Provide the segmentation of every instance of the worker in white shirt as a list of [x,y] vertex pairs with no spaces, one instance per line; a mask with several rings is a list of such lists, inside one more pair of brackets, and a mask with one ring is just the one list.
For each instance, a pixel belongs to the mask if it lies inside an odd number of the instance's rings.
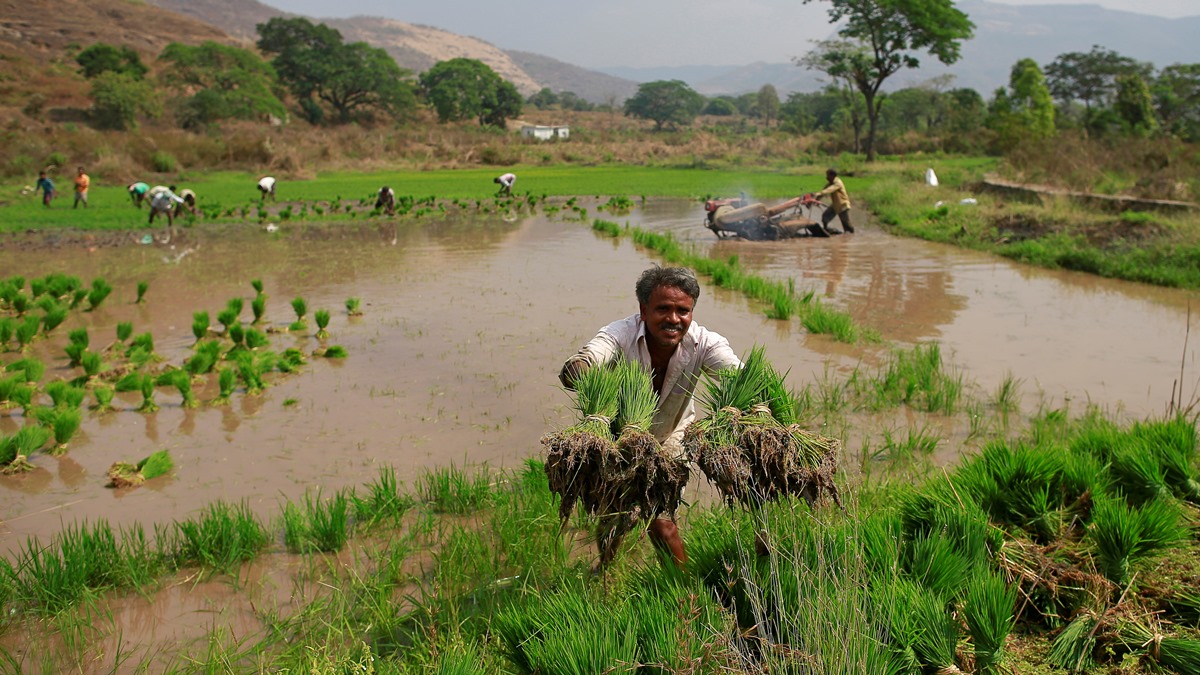
[[515,174],[511,173],[506,173],[495,178],[493,182],[501,185],[497,195],[510,195],[512,187],[515,182],[516,178]]
[[269,196],[272,201],[275,201],[276,178],[269,176],[265,176],[258,181],[257,186],[261,194],[261,198],[264,200]]

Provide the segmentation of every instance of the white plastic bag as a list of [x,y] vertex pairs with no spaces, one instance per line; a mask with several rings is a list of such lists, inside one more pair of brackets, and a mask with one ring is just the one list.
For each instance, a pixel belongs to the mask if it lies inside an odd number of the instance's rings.
[[939,185],[937,177],[932,168],[927,168],[925,175],[925,181],[928,185],[937,187]]

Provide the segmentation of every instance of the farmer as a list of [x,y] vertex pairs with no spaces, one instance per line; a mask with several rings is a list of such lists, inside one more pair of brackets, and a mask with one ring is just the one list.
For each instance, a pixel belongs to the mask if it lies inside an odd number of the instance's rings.
[[152,224],[156,216],[161,213],[167,217],[168,223],[168,237],[173,227],[173,220],[176,206],[184,204],[184,200],[172,191],[168,189],[154,193],[150,200],[150,211],[148,223]]
[[823,197],[830,197],[830,206],[824,211],[820,228],[813,228],[813,233],[819,236],[829,236],[836,233],[830,231],[828,226],[835,216],[840,220],[843,233],[854,233],[854,229],[851,224],[850,215],[851,204],[845,187],[834,168],[829,168],[826,172],[827,186],[813,196],[819,200]]
[[142,204],[146,200],[146,195],[150,188],[145,182],[136,182],[131,184],[127,188],[127,190],[130,195],[132,202],[137,208],[141,208]]
[[510,195],[512,187],[515,182],[516,178],[515,174],[511,173],[506,173],[495,178],[493,182],[500,185],[497,195]]
[[272,201],[275,201],[275,196],[276,178],[269,176],[265,176],[258,181],[257,186],[261,194],[261,197],[264,201],[269,195]]
[[78,166],[77,175],[74,180],[75,191],[73,208],[77,208],[81,202],[86,209],[88,205],[88,192],[90,185],[90,178],[85,172],[83,166]]
[[[182,203],[177,203],[175,209],[175,215],[178,216],[185,210],[194,215],[199,214],[196,205],[196,196],[193,190],[187,189],[183,189],[177,195],[182,199]],[[174,186],[170,189],[174,192]]]
[[[570,390],[579,376],[590,367],[612,363],[622,357],[640,364],[652,374],[654,389],[658,396],[658,408],[649,431],[675,459],[684,456],[682,441],[685,429],[695,418],[693,394],[701,373],[712,375],[731,367],[740,367],[741,363],[725,338],[692,322],[692,312],[700,294],[700,286],[693,272],[685,268],[656,266],[643,271],[636,284],[639,313],[607,325],[563,365],[559,379]],[[647,528],[651,540],[658,549],[669,554],[678,566],[686,564],[687,556],[675,522],[657,517]],[[609,564],[602,553],[599,567]]]
[[374,208],[378,210],[382,209],[387,215],[393,215],[395,211],[396,200],[394,190],[385,185],[379,190]]
[[39,172],[39,177],[35,187],[35,193],[40,189],[43,193],[42,200],[45,207],[50,207],[51,201],[55,195],[55,188],[54,184],[47,176],[44,170]]

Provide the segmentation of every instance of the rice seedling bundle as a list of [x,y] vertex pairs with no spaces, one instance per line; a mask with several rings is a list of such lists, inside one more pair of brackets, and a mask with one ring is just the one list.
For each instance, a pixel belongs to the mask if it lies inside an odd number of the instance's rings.
[[1085,671],[1095,664],[1092,655],[1096,647],[1096,634],[1099,624],[1099,618],[1092,612],[1080,612],[1055,639],[1048,655],[1048,662],[1072,673]]
[[6,372],[17,372],[23,375],[23,381],[28,384],[35,384],[40,380],[45,371],[45,364],[39,360],[31,357],[27,357],[13,362],[9,364],[5,367]]
[[1015,623],[1016,587],[1010,587],[1002,577],[989,572],[981,572],[967,583],[963,613],[974,647],[976,671],[986,673],[994,672],[1002,659],[1005,642]]
[[116,329],[116,335],[117,341],[123,343],[131,338],[133,331],[133,326],[132,322],[118,322]]
[[111,410],[115,391],[113,388],[102,385],[94,388],[92,391],[96,401],[95,409],[102,411]]
[[329,335],[327,328],[330,318],[330,314],[328,310],[317,310],[314,315],[318,328],[318,332],[316,333],[316,337],[321,340],[328,339]]
[[30,344],[38,334],[41,326],[41,318],[33,315],[26,315],[20,323],[16,326],[15,333],[19,346],[23,348]]
[[91,289],[88,293],[87,297],[89,304],[88,311],[92,311],[98,308],[111,292],[113,288],[107,281],[102,278],[95,278],[92,283]]
[[220,370],[218,376],[218,383],[219,391],[218,395],[211,403],[211,405],[218,406],[228,404],[236,386],[238,373],[235,369],[227,367]]
[[149,282],[144,280],[137,282],[136,289],[136,296],[135,303],[139,304],[143,302],[146,293],[149,287]]
[[596,535],[603,560],[611,559],[622,538],[641,520],[651,520],[663,514],[673,517],[682,499],[682,493],[690,474],[686,459],[672,457],[649,432],[657,406],[657,399],[649,374],[636,363],[621,360],[610,367],[590,367],[576,380],[576,407],[580,415],[580,422],[540,439],[547,450],[545,468],[551,491],[561,498],[559,514],[564,526],[578,502],[586,513],[599,516]]
[[740,369],[728,371],[708,382],[703,397],[711,415],[691,424],[686,431],[683,442],[685,449],[728,503],[753,507],[789,496],[800,496],[811,505],[828,496],[841,505],[834,479],[840,447],[839,441],[809,432],[795,423],[795,409],[792,397],[783,384],[783,377],[767,362],[762,348],[754,348]]
[[358,316],[362,314],[361,305],[361,299],[357,297],[350,297],[344,302],[349,316]]
[[256,296],[251,302],[251,306],[253,317],[253,323],[257,324],[260,323],[265,314],[266,300],[266,296],[260,292]]
[[0,317],[0,346],[7,348],[7,343],[12,339],[15,329],[16,323],[12,317]]
[[173,461],[166,449],[153,453],[135,464],[123,462],[115,462],[110,468],[107,473],[110,482],[109,487],[120,488],[135,487],[149,480],[165,474],[173,468]]
[[8,474],[28,470],[32,468],[26,460],[30,455],[43,447],[50,438],[51,432],[44,427],[36,425],[23,427],[11,436],[0,436],[0,473]]
[[1200,672],[1200,640],[1193,638],[1167,637],[1155,627],[1148,626],[1140,620],[1128,620],[1120,622],[1116,630],[1120,640],[1134,651],[1141,653],[1161,667],[1182,675],[1192,675]]
[[1131,508],[1117,498],[1108,497],[1097,502],[1086,536],[1095,546],[1097,567],[1111,582],[1122,587],[1129,583],[1135,566],[1158,555],[1168,547],[1188,538],[1188,530],[1180,521],[1180,512],[1174,504],[1166,500],[1156,500]]
[[67,307],[55,303],[46,309],[42,318],[42,328],[44,333],[48,334],[60,325],[66,320],[69,311]]
[[194,336],[198,341],[206,337],[209,331],[209,327],[210,319],[207,311],[198,311],[193,314],[192,331]]

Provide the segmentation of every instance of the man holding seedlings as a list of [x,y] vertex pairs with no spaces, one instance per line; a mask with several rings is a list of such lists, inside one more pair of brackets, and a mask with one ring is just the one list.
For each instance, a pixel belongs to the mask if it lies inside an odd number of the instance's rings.
[[824,197],[830,197],[830,206],[823,212],[821,228],[814,228],[814,233],[820,236],[829,236],[833,234],[828,227],[835,216],[840,220],[843,233],[855,233],[850,220],[850,212],[851,206],[847,191],[835,168],[829,168],[826,173],[827,186],[813,196],[818,200]]
[[[635,287],[640,312],[603,327],[593,339],[564,363],[559,378],[569,390],[582,373],[592,367],[609,364],[622,358],[639,364],[651,373],[658,404],[650,431],[668,453],[677,459],[684,456],[682,441],[685,429],[695,418],[694,391],[702,373],[713,376],[722,370],[741,366],[741,362],[724,337],[692,322],[692,312],[700,294],[700,286],[693,272],[687,268],[655,266],[642,272]],[[678,566],[686,564],[687,556],[675,522],[657,517],[647,528],[654,546],[670,555]],[[600,566],[611,562],[602,558]]]
[[35,193],[40,189],[43,193],[42,200],[44,206],[48,208],[55,194],[55,188],[54,184],[47,176],[44,170],[39,172],[39,177],[35,187]]
[[511,173],[505,173],[500,176],[495,178],[493,182],[500,185],[498,195],[511,195],[511,190],[516,178],[515,174]]
[[272,201],[275,201],[275,196],[276,178],[269,176],[265,176],[258,182],[257,186],[260,191],[262,200],[266,200],[269,195]]
[[378,193],[377,200],[375,206],[375,210],[382,210],[388,215],[394,215],[395,211],[396,200],[394,190],[387,186],[382,186]]
[[75,188],[74,201],[73,208],[77,208],[81,202],[86,209],[88,205],[88,192],[90,185],[90,178],[85,172],[83,166],[78,166],[77,175],[74,180]]
[[150,211],[148,224],[152,224],[156,216],[160,213],[165,214],[168,220],[168,235],[173,225],[173,219],[175,210],[178,205],[183,205],[185,201],[171,190],[167,189],[154,194],[150,201]]

